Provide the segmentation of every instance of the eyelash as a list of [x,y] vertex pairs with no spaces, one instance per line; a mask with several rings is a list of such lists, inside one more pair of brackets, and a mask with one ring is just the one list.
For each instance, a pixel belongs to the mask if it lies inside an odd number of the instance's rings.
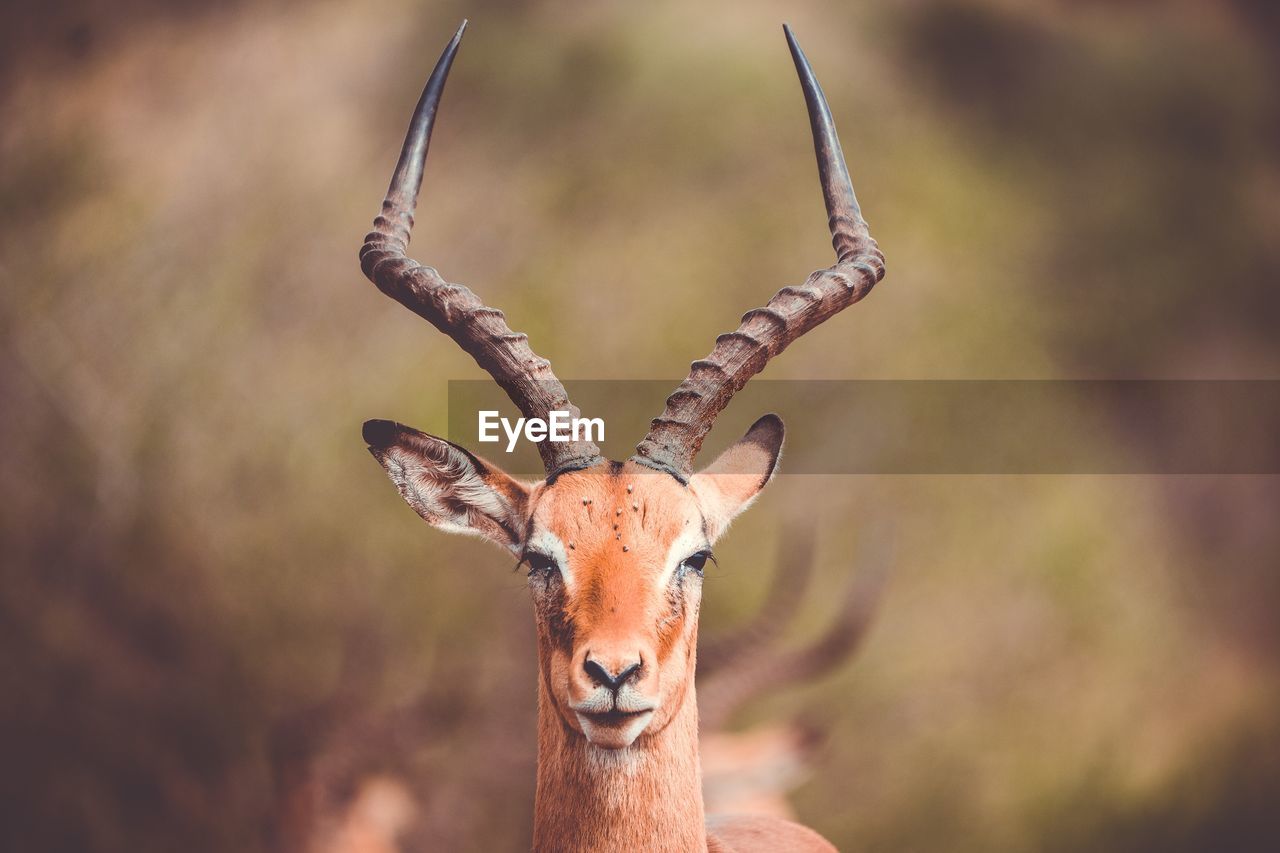
[[529,566],[529,575],[542,574],[549,576],[553,573],[558,572],[558,567],[554,559],[544,554],[537,552],[526,552],[523,562]]
[[705,565],[709,559],[712,563],[716,562],[713,554],[707,550],[703,550],[696,553],[685,559],[680,566],[681,570],[685,572],[690,571],[696,572],[700,577],[704,575]]

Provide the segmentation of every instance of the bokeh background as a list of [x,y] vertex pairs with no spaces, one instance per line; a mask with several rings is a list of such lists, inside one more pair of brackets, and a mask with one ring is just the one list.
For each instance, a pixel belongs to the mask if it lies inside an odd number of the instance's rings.
[[[358,439],[361,420],[380,416],[443,431],[447,380],[481,375],[461,350],[371,287],[355,262],[422,82],[460,18],[471,18],[433,143],[413,253],[503,308],[566,379],[677,379],[744,310],[831,259],[804,111],[779,24],[792,23],[827,89],[864,208],[889,259],[889,276],[867,301],[812,333],[768,369],[769,378],[1280,378],[1280,13],[1266,0],[1150,2],[927,0],[889,4],[402,2],[6,2],[0,59],[0,847],[10,850],[322,850],[357,800],[416,849],[522,849],[531,834],[535,655],[523,577],[497,549],[429,531],[398,498]],[[1256,850],[1280,848],[1280,490],[1275,477],[782,476],[721,546],[704,602],[703,636],[728,635],[766,608],[785,518],[797,510],[816,521],[815,576],[779,646],[803,645],[838,616],[868,528],[892,524],[893,563],[862,646],[836,672],[771,692],[734,711],[729,735],[795,722],[816,735],[786,792],[797,815],[847,850]]]

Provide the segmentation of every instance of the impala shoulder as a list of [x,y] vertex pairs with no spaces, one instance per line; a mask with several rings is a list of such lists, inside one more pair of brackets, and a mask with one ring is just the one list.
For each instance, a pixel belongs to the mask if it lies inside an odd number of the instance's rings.
[[836,848],[818,833],[806,827],[780,818],[757,815],[716,815],[707,817],[708,849],[711,853],[753,853],[757,851],[775,851],[779,853],[835,853]]

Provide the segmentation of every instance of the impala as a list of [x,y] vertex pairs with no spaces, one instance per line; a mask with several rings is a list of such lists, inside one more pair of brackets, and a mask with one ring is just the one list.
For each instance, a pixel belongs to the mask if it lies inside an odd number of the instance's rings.
[[[533,845],[537,850],[830,850],[831,846],[811,829],[769,817],[706,818],[701,795],[694,671],[703,568],[716,541],[773,477],[783,442],[783,424],[776,415],[765,415],[708,467],[695,473],[692,464],[716,417],[750,378],[797,338],[868,294],[884,273],[884,261],[860,213],[825,98],[789,27],[784,29],[806,100],[837,263],[745,314],[737,330],[719,337],[709,356],[696,362],[627,462],[606,461],[590,440],[538,443],[547,478],[538,483],[521,482],[456,444],[386,420],[367,421],[362,432],[367,444],[409,505],[428,523],[443,530],[482,536],[513,552],[527,568],[538,636],[538,762]],[[447,75],[465,27],[465,21],[438,60],[414,113],[383,207],[360,252],[362,270],[379,289],[451,337],[500,385],[526,419],[548,420],[551,411],[580,415],[546,360],[534,354],[525,335],[510,330],[501,311],[483,304],[475,293],[406,257],[430,136]]]

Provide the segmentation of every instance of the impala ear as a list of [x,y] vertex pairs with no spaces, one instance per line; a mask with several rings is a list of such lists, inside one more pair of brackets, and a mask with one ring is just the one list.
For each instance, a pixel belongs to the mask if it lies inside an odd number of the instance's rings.
[[364,424],[362,433],[369,450],[383,467],[408,504],[426,521],[441,530],[482,536],[518,553],[523,545],[531,486],[517,480],[456,444],[387,420],[370,420]]
[[698,500],[708,525],[708,535],[714,541],[724,532],[735,517],[746,509],[773,476],[780,458],[785,432],[782,420],[776,414],[767,414],[756,421],[742,438],[728,448],[709,467],[691,477],[689,486]]

